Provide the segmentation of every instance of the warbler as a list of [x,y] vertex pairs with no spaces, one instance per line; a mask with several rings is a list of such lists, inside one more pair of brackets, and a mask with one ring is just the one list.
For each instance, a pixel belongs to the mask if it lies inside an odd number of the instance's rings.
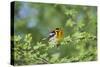
[[60,42],[63,37],[63,30],[60,28],[56,28],[50,32],[48,37],[49,43],[50,43],[57,46],[57,48],[60,44]]

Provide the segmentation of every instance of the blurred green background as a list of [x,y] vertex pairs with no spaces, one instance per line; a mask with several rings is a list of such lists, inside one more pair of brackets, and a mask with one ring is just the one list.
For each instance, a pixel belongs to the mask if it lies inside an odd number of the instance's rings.
[[[55,4],[44,3],[40,3],[22,2],[15,2],[14,21],[14,40],[15,44],[14,51],[14,57],[16,58],[12,59],[15,61],[15,65],[34,64],[42,64],[46,63],[39,60],[34,59],[34,57],[40,58],[41,54],[45,58],[48,63],[57,63],[68,62],[83,61],[96,60],[97,58],[97,39],[96,41],[97,35],[97,7],[95,6],[89,6],[73,5]],[[64,38],[62,42],[62,44],[59,48],[53,47],[51,48],[47,46],[47,43],[43,42],[42,39],[46,37],[48,37],[49,32],[57,27],[62,28],[64,32]],[[35,53],[33,49],[36,46],[41,49],[36,49],[36,51]],[[29,48],[31,50],[26,50]],[[43,50],[43,49],[47,49],[48,50]],[[39,52],[39,54],[36,53]],[[44,46],[39,46],[42,45]],[[60,53],[60,58],[59,56]],[[24,54],[25,53],[27,54]],[[45,55],[47,56],[44,56]]]
[[49,32],[57,27],[63,28],[64,30],[65,36],[67,35],[71,35],[71,34],[76,32],[77,31],[81,31],[81,32],[85,31],[93,34],[96,35],[96,28],[97,16],[96,11],[97,13],[97,8],[94,6],[81,6],[67,5],[51,4],[34,3],[18,2],[16,2],[15,5],[15,16],[14,20],[15,20],[14,24],[15,34],[19,34],[22,35],[28,33],[32,33],[33,37],[33,40],[36,41],[40,40],[43,37],[48,36]]

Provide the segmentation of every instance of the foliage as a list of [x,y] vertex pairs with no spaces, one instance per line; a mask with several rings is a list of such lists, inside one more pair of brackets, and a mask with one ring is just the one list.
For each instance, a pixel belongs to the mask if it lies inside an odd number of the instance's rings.
[[96,38],[95,36],[85,32],[77,32],[71,36],[64,37],[59,47],[57,47],[51,44],[47,43],[37,42],[36,45],[33,45],[32,39],[32,35],[30,33],[25,35],[25,36],[22,37],[18,35],[17,34],[14,38],[15,41],[13,42],[15,43],[14,46],[14,57],[15,65],[31,64],[47,64],[58,63],[73,62],[86,61],[90,61],[98,59],[95,57],[97,56],[96,51],[97,47],[96,49],[96,45],[93,44],[93,40],[94,41],[96,42]]
[[[14,64],[17,65],[38,64],[49,64],[58,63],[75,62],[92,61],[97,60],[97,7],[95,6],[89,6],[73,5],[55,4],[49,4],[35,3],[19,2],[15,2],[15,6],[14,25],[14,36],[11,37],[14,42],[14,48],[11,49],[14,49]],[[48,40],[44,41],[42,39],[46,37],[48,37],[49,32],[57,27],[58,27],[62,28],[64,32],[64,36],[61,42],[59,47],[54,46],[53,44],[48,43]],[[14,37],[14,40],[13,38]]]

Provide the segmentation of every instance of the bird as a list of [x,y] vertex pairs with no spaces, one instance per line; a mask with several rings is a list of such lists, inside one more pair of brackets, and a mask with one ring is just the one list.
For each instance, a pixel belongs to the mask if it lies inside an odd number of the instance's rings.
[[48,39],[50,44],[57,46],[57,47],[60,46],[60,43],[63,37],[63,30],[60,28],[56,28],[50,32],[49,33]]

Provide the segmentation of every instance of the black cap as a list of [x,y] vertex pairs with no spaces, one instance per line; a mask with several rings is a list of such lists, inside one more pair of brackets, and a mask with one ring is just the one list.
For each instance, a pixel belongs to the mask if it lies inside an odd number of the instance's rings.
[[56,28],[56,30],[59,30],[61,28]]

